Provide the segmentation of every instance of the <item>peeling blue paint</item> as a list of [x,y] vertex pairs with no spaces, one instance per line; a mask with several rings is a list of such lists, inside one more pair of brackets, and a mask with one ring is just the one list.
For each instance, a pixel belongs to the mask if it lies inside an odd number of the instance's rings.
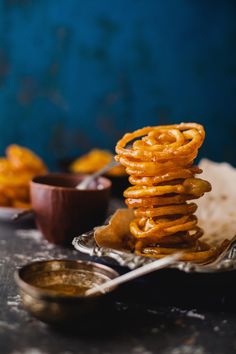
[[145,125],[162,124],[183,121],[197,121],[204,124],[207,130],[207,139],[202,153],[213,159],[226,160],[236,164],[236,106],[235,101],[236,79],[236,40],[235,1],[229,0],[213,2],[180,0],[176,1],[144,0],[119,1],[101,0],[49,0],[0,0],[0,150],[2,154],[6,145],[13,142],[29,146],[43,156],[51,167],[55,167],[55,161],[66,156],[82,153],[94,146],[112,149],[116,141],[123,133]]

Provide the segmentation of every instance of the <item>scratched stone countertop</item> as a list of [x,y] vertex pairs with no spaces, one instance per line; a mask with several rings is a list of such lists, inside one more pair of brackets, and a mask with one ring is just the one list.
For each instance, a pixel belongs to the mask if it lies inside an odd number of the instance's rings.
[[[133,282],[120,287],[114,300],[114,314],[107,321],[106,317],[97,320],[97,324],[83,330],[83,324],[79,323],[72,324],[73,330],[56,330],[30,316],[23,308],[13,276],[17,268],[31,261],[56,258],[82,259],[86,257],[71,249],[66,249],[49,244],[38,231],[27,225],[21,224],[13,225],[8,222],[0,222],[0,354],[62,354],[131,353],[150,354],[154,353],[167,354],[220,354],[234,353],[236,349],[235,333],[236,329],[236,315],[234,310],[233,301],[235,294],[233,283],[235,273],[227,274],[220,278],[214,279],[208,278],[200,279],[194,276],[179,273],[161,272]],[[217,291],[218,287],[222,290]],[[225,288],[223,292],[223,283]]]

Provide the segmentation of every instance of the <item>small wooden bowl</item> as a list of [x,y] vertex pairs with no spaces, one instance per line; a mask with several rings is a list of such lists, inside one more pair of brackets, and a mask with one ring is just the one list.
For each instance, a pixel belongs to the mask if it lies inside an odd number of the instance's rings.
[[109,202],[111,183],[109,179],[102,177],[98,177],[98,183],[102,188],[96,188],[81,190],[75,189],[76,185],[84,179],[86,175],[59,174],[51,173],[50,174],[34,177],[30,184],[31,202],[37,226],[41,231],[46,239],[50,242],[57,244],[66,245],[71,244],[72,239],[77,235],[90,230],[94,227],[102,224],[105,218]]

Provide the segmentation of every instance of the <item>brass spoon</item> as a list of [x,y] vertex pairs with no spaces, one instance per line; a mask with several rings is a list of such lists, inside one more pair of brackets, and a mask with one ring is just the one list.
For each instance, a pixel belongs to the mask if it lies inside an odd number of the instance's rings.
[[141,267],[131,271],[125,274],[113,279],[106,282],[93,288],[89,289],[85,292],[85,296],[90,296],[94,295],[98,293],[106,293],[106,291],[110,288],[129,281],[149,273],[166,267],[172,264],[181,257],[182,253],[181,251],[170,256],[167,256],[161,259],[156,260]]

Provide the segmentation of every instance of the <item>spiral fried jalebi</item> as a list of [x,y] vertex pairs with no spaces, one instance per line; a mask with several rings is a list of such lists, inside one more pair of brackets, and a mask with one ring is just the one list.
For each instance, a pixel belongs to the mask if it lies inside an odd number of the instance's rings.
[[135,218],[130,222],[130,231],[135,239],[135,253],[142,255],[157,258],[182,250],[183,254],[182,259],[187,261],[206,262],[215,257],[218,250],[199,240],[204,233],[197,225],[197,217],[193,215],[197,208],[196,203],[187,203],[188,200],[196,199],[211,190],[211,185],[207,181],[194,177],[203,171],[192,164],[205,137],[204,129],[201,125],[193,123],[182,123],[177,125],[147,127],[125,135],[117,144],[116,149],[117,154],[116,159],[126,168],[126,172],[130,175],[129,180],[132,185],[124,193],[127,206],[134,209]]
[[6,152],[6,158],[0,158],[0,206],[4,206],[20,208],[30,208],[30,202],[29,183],[32,178],[37,175],[45,174],[47,172],[47,168],[44,163],[35,153],[28,149],[18,145],[13,144],[7,147]]

